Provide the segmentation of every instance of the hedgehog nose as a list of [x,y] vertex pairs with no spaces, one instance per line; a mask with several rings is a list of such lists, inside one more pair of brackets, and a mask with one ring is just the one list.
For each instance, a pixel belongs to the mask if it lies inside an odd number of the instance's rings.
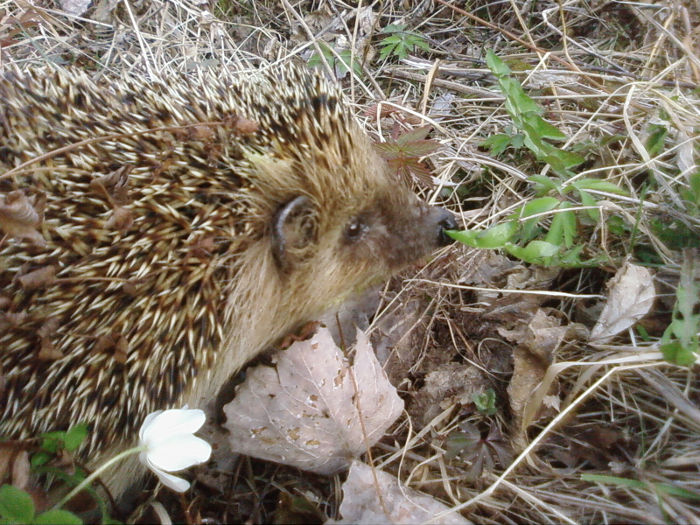
[[445,246],[454,242],[454,240],[446,234],[445,230],[453,230],[457,229],[457,224],[452,214],[448,211],[443,209],[439,209],[439,214],[437,219],[438,225],[438,244],[441,246]]

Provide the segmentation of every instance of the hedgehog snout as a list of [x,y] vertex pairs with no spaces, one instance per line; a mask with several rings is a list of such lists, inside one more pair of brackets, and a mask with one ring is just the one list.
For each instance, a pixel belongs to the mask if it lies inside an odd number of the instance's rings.
[[451,212],[442,208],[435,207],[431,209],[432,219],[436,225],[435,229],[436,231],[437,244],[440,246],[446,246],[453,243],[455,241],[446,234],[445,230],[452,230],[457,229],[457,224]]

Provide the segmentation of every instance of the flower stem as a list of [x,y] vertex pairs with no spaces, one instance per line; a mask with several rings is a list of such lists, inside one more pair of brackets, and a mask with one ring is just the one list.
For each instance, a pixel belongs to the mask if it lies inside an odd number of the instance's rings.
[[88,476],[84,479],[73,489],[58,502],[51,510],[55,510],[60,508],[92,482],[96,478],[102,474],[106,470],[114,464],[119,461],[130,455],[138,453],[146,449],[146,446],[137,446],[123,451],[110,459],[100,466]]

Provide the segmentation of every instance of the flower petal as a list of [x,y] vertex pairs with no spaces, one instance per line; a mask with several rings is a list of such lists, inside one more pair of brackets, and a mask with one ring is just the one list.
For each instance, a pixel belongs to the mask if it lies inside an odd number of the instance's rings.
[[184,492],[189,489],[190,485],[188,481],[184,479],[162,471],[158,469],[152,469],[162,483],[169,488],[177,492]]
[[148,462],[157,468],[169,472],[181,470],[208,460],[211,454],[212,448],[206,441],[190,434],[173,436],[169,439],[161,441],[155,447],[150,447],[146,452]]
[[152,422],[157,416],[163,412],[162,410],[157,410],[147,415],[139,430],[139,439],[142,443],[144,440],[144,436],[147,430],[150,426]]
[[155,445],[161,441],[169,439],[173,436],[184,434],[191,434],[199,430],[206,420],[206,417],[203,411],[199,409],[173,409],[163,411],[152,418],[150,413],[144,422],[139,433],[142,443],[150,447]]

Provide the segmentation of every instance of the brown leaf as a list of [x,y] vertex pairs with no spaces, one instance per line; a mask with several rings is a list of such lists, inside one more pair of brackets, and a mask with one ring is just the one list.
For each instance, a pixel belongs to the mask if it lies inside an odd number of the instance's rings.
[[114,347],[114,358],[118,363],[122,364],[126,364],[129,351],[129,345],[126,336],[120,335]]
[[[528,324],[526,329],[521,332],[520,343],[514,350],[514,372],[507,390],[509,395],[511,409],[516,421],[515,427],[524,432],[523,424],[524,412],[530,401],[534,390],[540,383],[550,365],[553,361],[555,353],[569,329],[567,326],[560,326],[560,320],[556,317],[547,315],[544,310],[539,308]],[[528,421],[524,424],[525,428],[532,421]],[[521,433],[515,438],[522,437]],[[552,405],[551,398],[548,405]],[[556,390],[556,385],[552,387]]]
[[617,334],[632,326],[649,312],[656,296],[651,272],[646,268],[627,262],[607,284],[610,291],[607,302],[599,318],[591,332],[590,340],[599,343],[604,343]]
[[234,400],[223,407],[229,421],[224,425],[229,432],[232,451],[328,475],[347,467],[351,459],[362,454],[379,439],[403,410],[403,402],[387,379],[373,352],[366,335],[359,330],[354,364],[351,368],[343,354],[333,341],[328,330],[322,327],[310,340],[294,343],[289,349],[278,353],[276,367],[260,366],[248,372],[245,383],[240,387]]
[[55,274],[57,269],[52,265],[48,265],[18,277],[18,280],[22,289],[26,291],[40,288],[44,288],[54,283],[56,279]]
[[43,221],[43,213],[46,201],[45,195],[28,197],[20,190],[10,192],[4,196],[0,195],[0,229],[10,236],[30,240],[42,247],[46,247],[47,243],[38,230]]
[[347,480],[343,484],[343,500],[339,510],[343,520],[334,523],[361,523],[382,524],[419,523],[452,524],[466,524],[471,523],[457,512],[452,512],[436,520],[436,516],[448,511],[449,507],[438,501],[431,496],[417,491],[405,486],[393,475],[371,467],[358,461],[353,461]]
[[40,338],[40,349],[37,358],[42,361],[52,361],[57,360],[63,357],[62,351],[56,349],[51,341],[48,337],[45,336]]
[[134,167],[130,165],[120,167],[120,168],[106,175],[93,179],[90,183],[90,189],[95,192],[105,197],[113,207],[128,204],[130,200],[128,193],[129,174]]
[[134,218],[131,210],[117,204],[114,209],[112,214],[105,224],[105,229],[124,232],[129,230],[133,224]]
[[238,134],[242,135],[246,135],[253,134],[257,132],[259,128],[259,122],[243,118],[238,118],[235,124],[234,129]]

